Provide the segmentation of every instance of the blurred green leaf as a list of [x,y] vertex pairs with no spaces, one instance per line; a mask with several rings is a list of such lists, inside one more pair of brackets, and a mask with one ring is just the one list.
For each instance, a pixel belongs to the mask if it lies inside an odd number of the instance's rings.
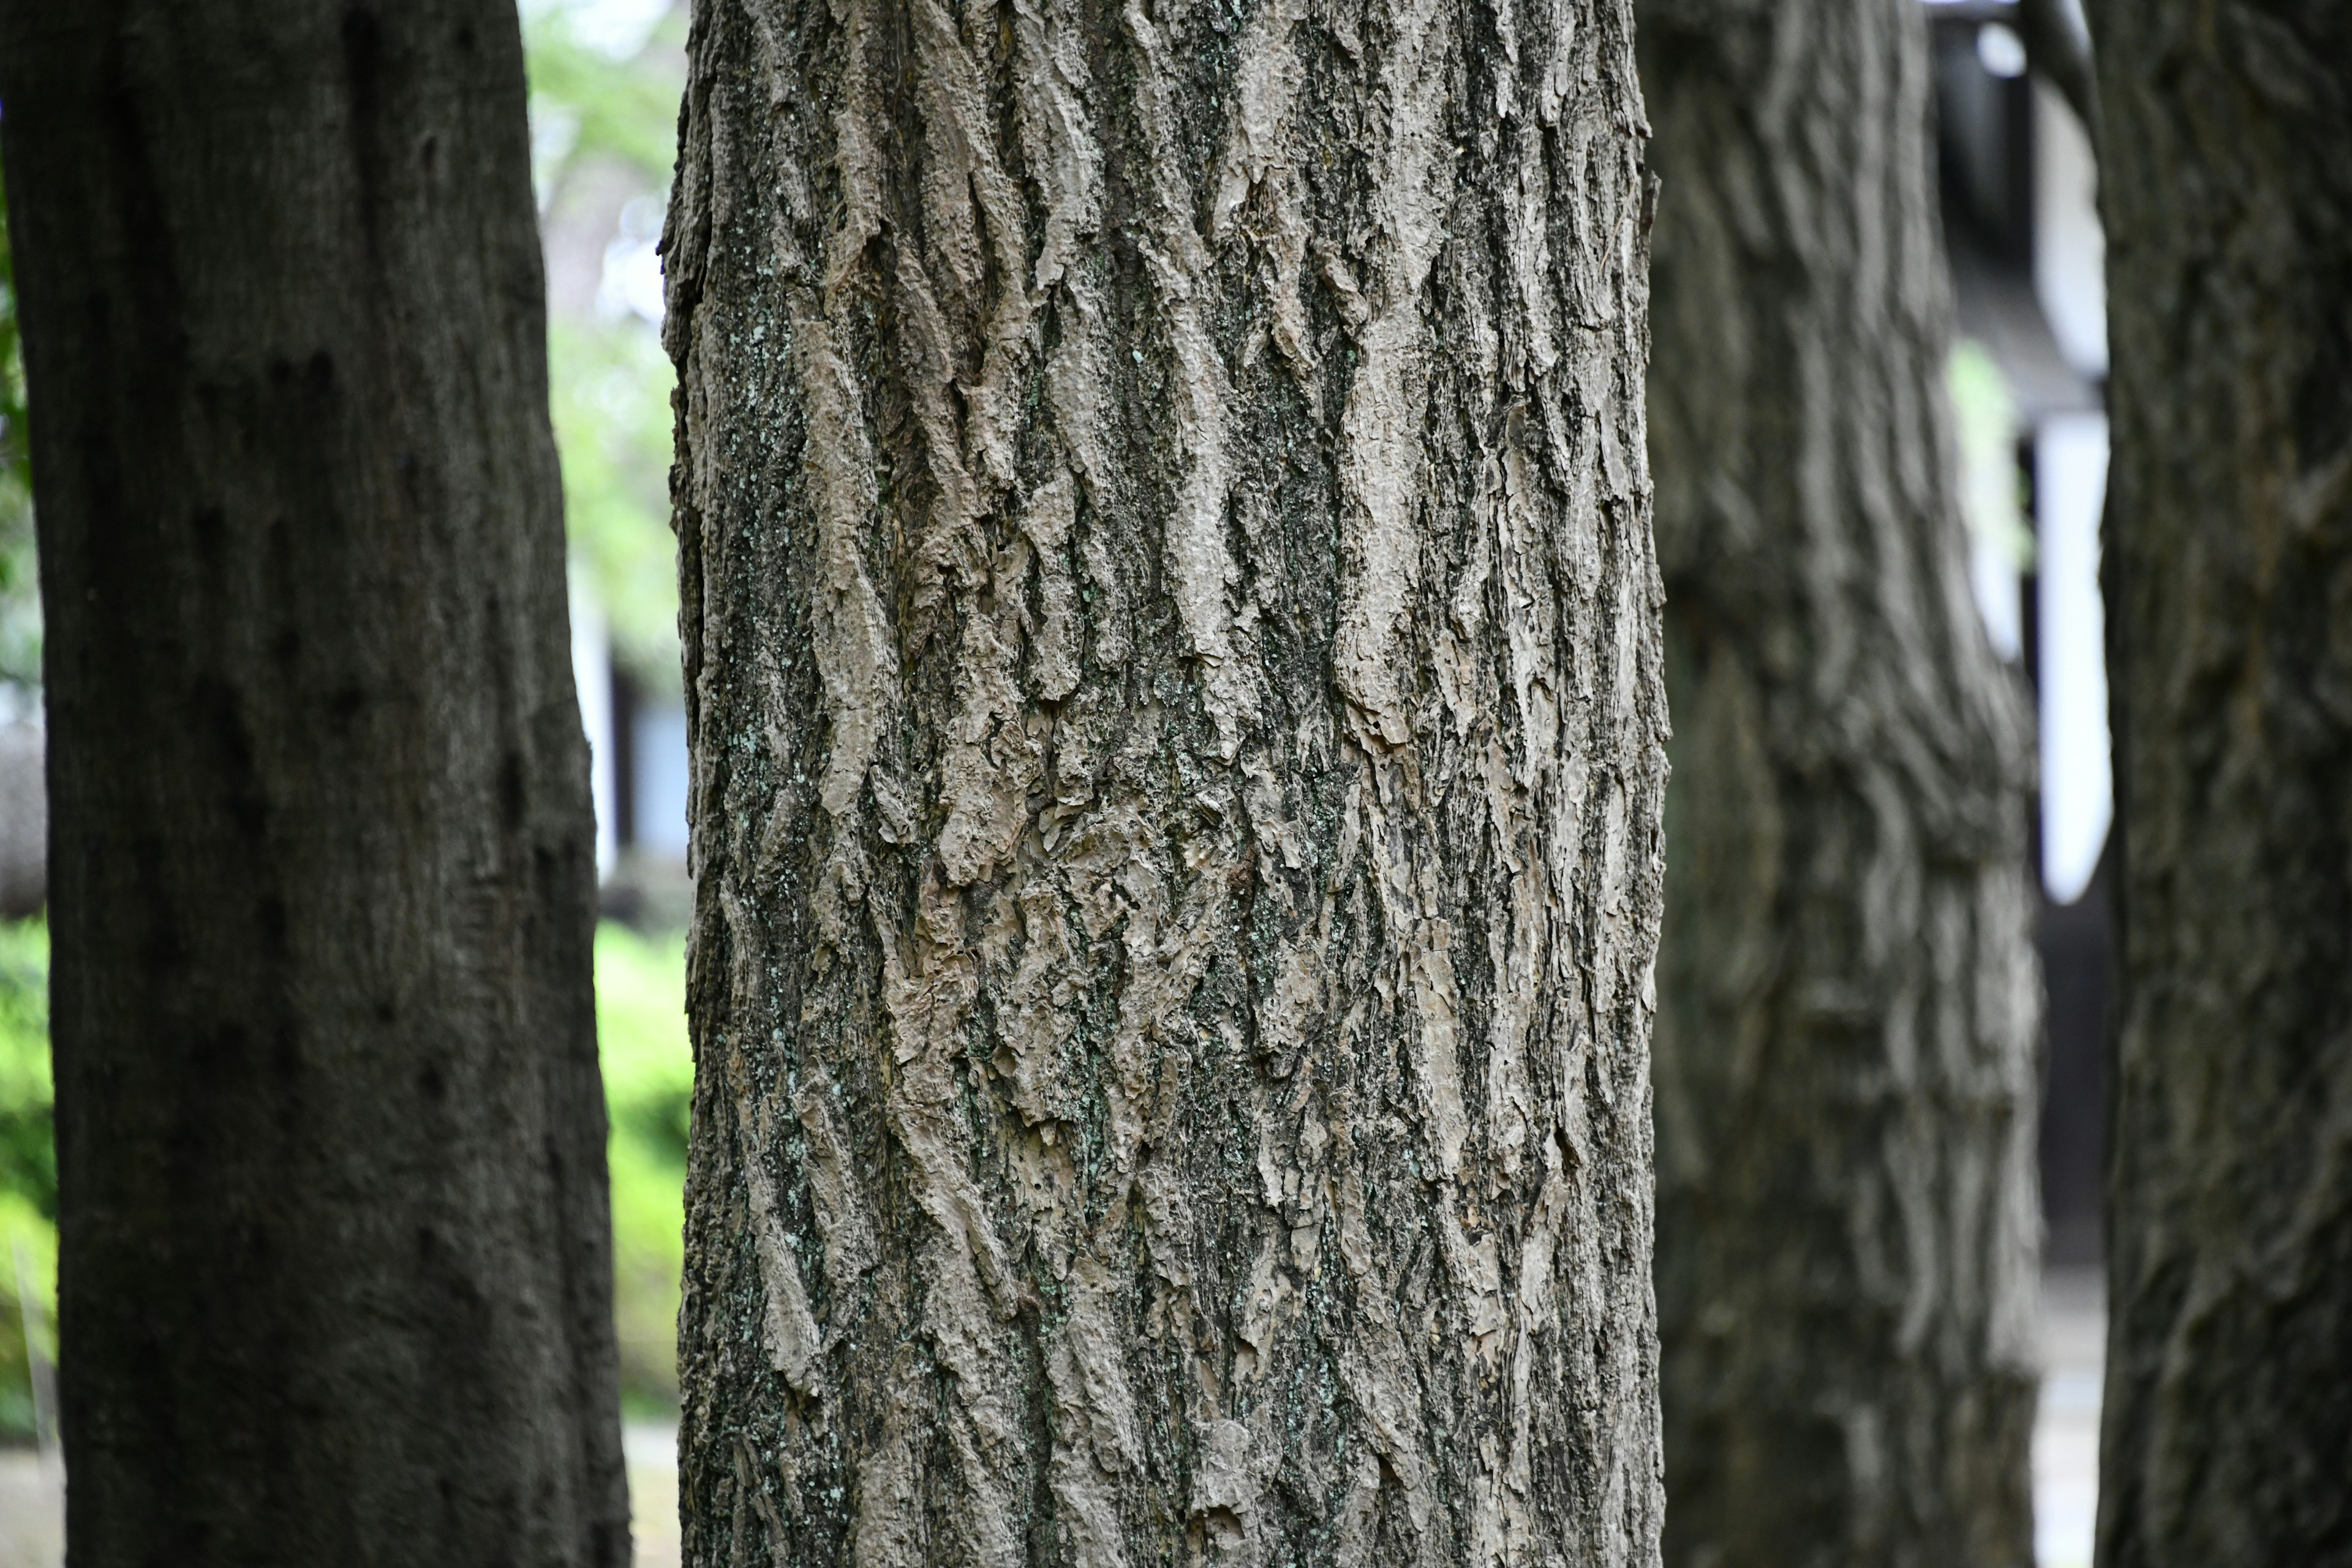
[[[667,484],[672,448],[670,395],[676,377],[654,325],[606,298],[589,315],[551,313],[550,326],[551,411],[561,455],[573,571],[605,613],[618,659],[649,689],[675,688],[678,679],[677,589]],[[641,257],[657,226],[674,165],[677,120],[684,83],[683,13],[668,6],[619,54],[613,51],[610,0],[543,0],[526,7],[525,35],[530,81],[535,166],[553,236],[578,192],[591,212],[618,186],[634,196],[618,204],[621,224],[600,237],[608,267],[615,257]]]
[[21,1440],[33,1435],[35,1415],[25,1334],[26,1312],[18,1290],[26,1289],[34,1297],[38,1347],[45,1358],[55,1359],[57,1182],[52,1130],[54,1099],[49,1049],[47,994],[48,937],[44,920],[0,922],[0,1439]]
[[533,116],[553,111],[564,115],[572,127],[563,162],[564,169],[595,155],[611,156],[636,169],[657,186],[667,187],[675,161],[677,123],[684,82],[683,69],[671,67],[668,51],[656,47],[667,38],[659,30],[647,47],[625,59],[614,59],[577,41],[571,26],[572,7],[558,6],[531,18],[525,30]]
[[[5,213],[5,188],[0,188],[0,683],[37,689],[40,679],[41,637],[26,387],[10,247]],[[5,704],[0,704],[0,721],[6,719]]]
[[645,938],[614,922],[599,927],[595,947],[599,1044],[611,1128],[608,1157],[614,1225],[616,1320],[625,1396],[640,1408],[670,1405],[677,1397],[675,1340],[683,1263],[683,1194],[694,1072],[684,1012],[684,937]]
[[1963,512],[1971,532],[1992,542],[2021,573],[2032,570],[2033,535],[2023,515],[2022,479],[2016,449],[2022,421],[2004,374],[1988,350],[1973,339],[1955,339],[1947,367],[1947,384],[1953,409],[1959,461]]
[[672,439],[669,398],[674,371],[652,327],[633,317],[614,322],[550,321],[551,412],[562,464],[566,513],[572,560],[604,606],[621,662],[649,685],[678,681],[677,552],[670,530],[667,480]]
[[51,1225],[57,1216],[57,1180],[51,1125],[54,1097],[48,1032],[48,939],[45,920],[0,922],[0,1194],[15,1197]]

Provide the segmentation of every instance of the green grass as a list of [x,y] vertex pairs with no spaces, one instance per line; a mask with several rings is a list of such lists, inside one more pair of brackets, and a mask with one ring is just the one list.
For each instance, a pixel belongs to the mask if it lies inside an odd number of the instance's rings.
[[595,952],[600,1047],[611,1126],[609,1148],[615,1266],[615,1310],[625,1405],[634,1412],[673,1407],[677,1396],[675,1340],[682,1262],[683,1190],[693,1068],[684,1015],[684,937],[646,938],[609,921],[599,929]]

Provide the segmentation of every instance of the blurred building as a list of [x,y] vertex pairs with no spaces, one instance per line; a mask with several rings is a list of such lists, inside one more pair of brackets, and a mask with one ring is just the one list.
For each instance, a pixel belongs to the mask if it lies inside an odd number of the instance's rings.
[[2104,257],[2091,143],[2076,116],[2050,85],[2028,76],[2014,4],[1993,0],[1930,0],[1940,181],[1959,336],[1997,368],[2009,417],[2016,511],[2024,527],[2011,544],[1977,516],[1973,578],[1994,642],[2032,687],[2039,718],[2039,788],[2030,839],[2042,895],[2038,937],[2048,990],[2041,1161],[2052,1260],[2084,1263],[2099,1256],[2104,1119],[2103,1068],[2109,983],[2108,834],[2113,798],[2098,561],[2107,452]]

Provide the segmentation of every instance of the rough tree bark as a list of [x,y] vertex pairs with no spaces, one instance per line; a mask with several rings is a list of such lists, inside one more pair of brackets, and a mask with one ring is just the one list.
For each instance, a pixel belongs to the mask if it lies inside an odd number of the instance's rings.
[[2023,835],[2028,735],[2021,701],[1990,651],[1969,598],[1943,386],[1948,310],[1927,136],[1927,45],[1918,7],[1888,0],[1643,0],[1642,56],[1661,184],[1650,407],[1675,739],[1657,1046],[1658,1265],[1669,1497],[1666,1560],[1676,1564],[2025,1564],[2031,1554],[2028,1452],[2034,1388],[2033,976]]
[[688,993],[698,1064],[682,1346],[685,1548],[691,1563],[1652,1563],[1660,1513],[1650,1253],[1648,1049],[1664,726],[1642,415],[1646,177],[1627,9],[1619,0],[1265,0],[1253,6],[1085,0],[710,0],[698,6],[668,250],[671,343],[683,374],[678,500],[698,888]]
[[2104,5],[2094,17],[2106,138],[2101,185],[2108,240],[2114,446],[2105,564],[2118,802],[2121,981],[2109,1172],[2109,1324],[2097,1553],[2105,1568],[2221,1563],[2352,1564],[2352,13],[2324,4],[2190,5]]
[[502,0],[366,4],[0,4],[0,100],[30,391],[47,639],[64,1421],[70,1549],[76,1564],[624,1564],[628,1555],[610,1307],[609,1237],[590,967],[593,856],[585,751],[570,672],[558,478],[546,406],[542,310],[517,17]]

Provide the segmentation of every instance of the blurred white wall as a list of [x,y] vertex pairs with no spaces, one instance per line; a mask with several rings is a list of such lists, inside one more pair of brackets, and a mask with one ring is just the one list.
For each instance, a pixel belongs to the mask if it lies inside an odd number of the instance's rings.
[[591,779],[596,826],[595,849],[599,880],[610,874],[617,855],[615,776],[614,763],[614,695],[609,637],[604,614],[574,574],[569,591],[573,671],[583,728],[591,749]]
[[2099,585],[2099,531],[2107,467],[2107,422],[2104,414],[2067,414],[2046,416],[2036,434],[2034,465],[2038,553],[2041,803],[2043,881],[2052,899],[2071,903],[2087,887],[2105,839],[2112,813],[2112,780],[2104,650],[2104,617]]
[[682,863],[688,853],[688,757],[686,716],[682,707],[647,705],[635,713],[633,732],[636,793],[634,818],[637,850]]
[[2096,209],[2096,168],[2091,146],[2079,121],[2055,90],[2038,79],[2032,85],[2033,120],[2032,139],[2034,163],[2033,277],[2035,294],[2063,356],[2076,374],[2092,382],[2103,381],[2107,372],[2103,233]]

